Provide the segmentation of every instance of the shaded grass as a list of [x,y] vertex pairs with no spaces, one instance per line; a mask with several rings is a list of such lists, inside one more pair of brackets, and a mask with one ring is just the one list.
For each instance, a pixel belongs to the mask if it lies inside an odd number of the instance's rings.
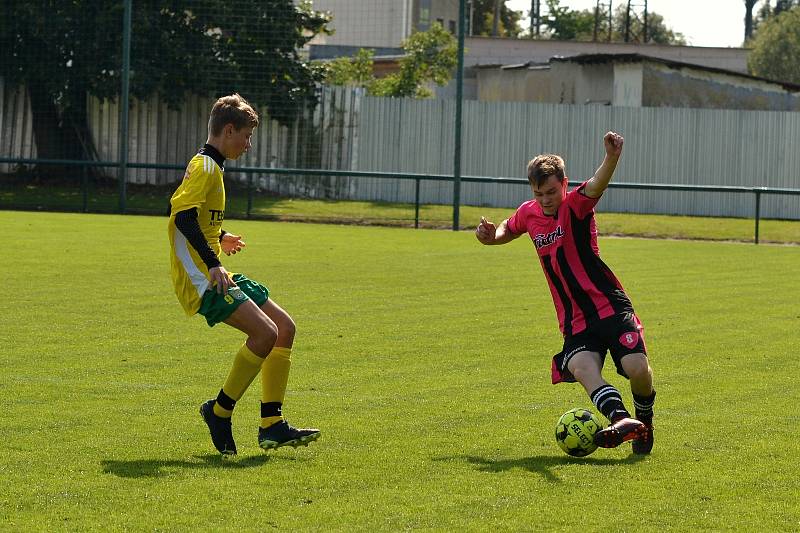
[[[258,194],[253,197],[250,208],[251,218],[292,221],[413,227],[415,223],[415,205],[406,203],[297,199]],[[611,213],[599,211],[598,222],[601,233],[611,235],[658,238],[725,240],[752,242],[755,234],[755,223],[754,219]],[[0,179],[0,208],[10,209],[78,211],[112,213],[119,209],[118,192],[114,187],[91,182],[85,199],[78,182],[73,186],[45,186],[33,183],[22,184],[11,181],[5,184]],[[127,192],[126,208],[129,213],[150,214],[162,214],[167,212],[172,189],[130,185]],[[800,221],[761,219],[758,238],[763,242],[788,243],[800,243]],[[514,208],[494,208],[463,205],[460,209],[459,225],[462,230],[476,226],[482,215],[498,223],[513,214]],[[427,228],[453,228],[453,209],[451,205],[422,204],[419,211],[419,226]],[[230,187],[226,215],[228,219],[247,218],[248,200],[246,191]]]
[[[520,240],[503,247],[481,247],[470,233],[231,220],[225,227],[246,236],[247,252],[224,260],[229,270],[242,271],[270,286],[274,299],[291,313],[299,326],[285,411],[293,423],[320,425],[324,437],[309,448],[264,454],[256,447],[258,384],[238,404],[234,429],[241,455],[229,461],[217,457],[196,411],[199,404],[218,390],[242,336],[229,327],[208,328],[199,317],[184,318],[170,287],[165,218],[14,212],[2,211],[0,218],[10,235],[21,236],[27,247],[15,253],[6,280],[12,297],[0,319],[5,410],[2,426],[0,528],[11,530],[401,530],[573,530],[577,515],[584,531],[619,530],[797,530],[800,514],[791,496],[799,491],[795,427],[788,420],[799,400],[795,351],[800,280],[788,275],[800,262],[800,248],[719,243],[601,239],[603,256],[625,284],[645,324],[658,392],[656,449],[652,457],[636,458],[627,449],[601,450],[584,460],[563,456],[552,438],[555,421],[566,409],[590,403],[578,386],[549,386],[549,358],[560,346],[552,305],[530,243]],[[631,401],[625,381],[607,370],[606,376]]]

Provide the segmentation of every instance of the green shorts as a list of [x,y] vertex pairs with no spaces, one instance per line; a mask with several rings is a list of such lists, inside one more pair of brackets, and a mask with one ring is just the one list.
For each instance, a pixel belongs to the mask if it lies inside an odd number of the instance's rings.
[[198,313],[205,317],[208,325],[212,327],[216,324],[225,321],[240,305],[248,300],[252,300],[259,308],[269,299],[269,289],[255,281],[248,279],[244,274],[233,274],[232,278],[238,287],[229,287],[227,294],[220,294],[213,287],[206,290],[201,300],[201,305]]

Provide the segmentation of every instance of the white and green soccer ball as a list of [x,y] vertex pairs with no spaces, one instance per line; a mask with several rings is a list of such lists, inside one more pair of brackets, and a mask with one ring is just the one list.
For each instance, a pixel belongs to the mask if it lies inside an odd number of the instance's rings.
[[577,457],[584,457],[595,451],[598,447],[594,443],[593,437],[603,426],[597,417],[590,411],[580,408],[574,408],[563,414],[557,422],[555,433],[557,443],[562,450],[569,455]]

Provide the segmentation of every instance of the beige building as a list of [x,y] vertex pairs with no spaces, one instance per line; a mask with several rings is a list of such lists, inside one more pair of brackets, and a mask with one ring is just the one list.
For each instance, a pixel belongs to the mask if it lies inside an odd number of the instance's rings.
[[316,37],[310,44],[332,48],[339,47],[343,50],[353,47],[357,48],[394,49],[399,50],[401,42],[417,30],[422,31],[428,30],[432,24],[437,22],[452,33],[456,34],[459,9],[459,0],[313,0],[313,9],[320,11],[328,11],[333,15],[331,26],[335,31],[333,35]]
[[477,67],[477,99],[484,101],[521,101],[572,104],[597,104],[630,107],[672,107],[796,111],[800,111],[800,86],[768,80],[733,71],[636,54],[588,54],[569,57],[553,57],[547,65],[529,63],[496,67]]
[[[465,66],[464,93],[467,99],[478,99],[477,77],[479,71],[483,76],[486,71],[509,65],[527,65],[533,70],[537,64],[548,68],[551,58],[584,55],[611,54],[638,54],[673,61],[732,71],[747,74],[747,57],[750,50],[741,48],[697,47],[672,45],[567,41],[518,39],[479,37],[468,37],[465,44]],[[455,81],[452,81],[446,88],[436,88],[436,96],[442,98],[451,98],[455,96]],[[517,94],[515,100],[524,101],[530,99]],[[512,93],[522,91],[520,87],[508,88]],[[532,72],[528,75],[532,78],[537,74]]]

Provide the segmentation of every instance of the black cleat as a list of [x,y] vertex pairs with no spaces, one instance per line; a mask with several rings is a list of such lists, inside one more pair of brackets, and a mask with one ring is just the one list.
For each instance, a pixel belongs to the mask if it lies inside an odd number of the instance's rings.
[[622,418],[613,423],[608,427],[597,432],[594,436],[594,442],[598,447],[607,448],[613,448],[618,446],[624,442],[630,440],[643,438],[647,432],[647,426],[638,420],[631,418]]
[[288,424],[284,419],[273,424],[267,428],[259,428],[258,437],[259,446],[264,450],[273,449],[285,446],[306,446],[311,442],[316,440],[320,437],[321,433],[319,429],[307,428],[309,429],[296,428]]
[[646,430],[643,435],[637,438],[632,441],[632,450],[634,454],[645,455],[650,454],[652,450],[654,442],[652,420],[642,420],[642,421],[646,428]]
[[237,454],[237,449],[232,434],[232,430],[231,419],[217,416],[213,410],[215,399],[211,399],[200,405],[200,414],[207,425],[211,434],[212,442],[216,449],[223,455],[233,455]]

